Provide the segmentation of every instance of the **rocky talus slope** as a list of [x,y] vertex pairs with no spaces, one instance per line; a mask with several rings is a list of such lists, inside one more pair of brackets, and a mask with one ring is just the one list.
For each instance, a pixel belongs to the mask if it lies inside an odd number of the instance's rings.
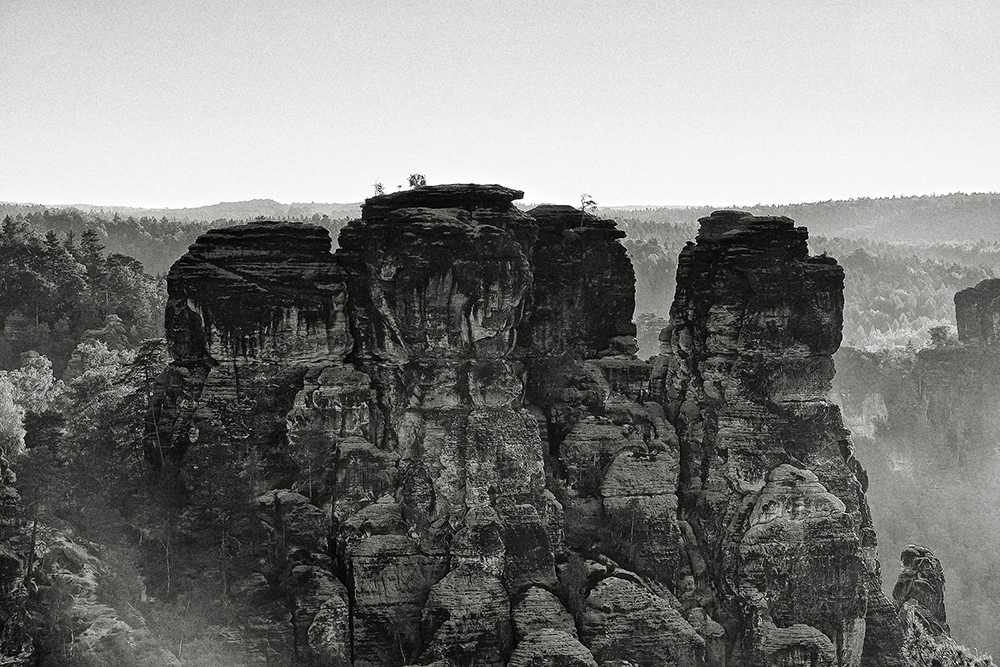
[[389,667],[418,664],[536,667],[902,665],[903,626],[882,592],[861,470],[837,408],[826,399],[840,336],[843,272],[833,259],[807,256],[806,232],[788,220],[723,211],[703,220],[698,242],[682,252],[671,322],[661,356],[651,365],[634,358],[634,275],[614,224],[569,207],[547,206],[523,213],[511,205],[522,193],[499,186],[433,186],[373,198],[343,231],[335,255],[325,229],[302,224],[263,222],[208,232],[170,270],[166,328],[173,358],[150,409],[146,456],[162,483],[174,558],[147,580],[157,595],[215,595],[238,620],[218,630],[242,664]]

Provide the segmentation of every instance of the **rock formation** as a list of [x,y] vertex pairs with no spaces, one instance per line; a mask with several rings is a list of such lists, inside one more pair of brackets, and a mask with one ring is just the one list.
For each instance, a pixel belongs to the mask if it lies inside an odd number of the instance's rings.
[[928,548],[916,545],[907,545],[900,557],[901,571],[893,591],[893,600],[905,631],[903,654],[912,665],[942,666],[965,665],[976,667],[996,667],[990,657],[960,645],[951,638],[946,616],[944,600],[945,584],[943,569],[940,562]]
[[166,566],[158,585],[216,587],[239,607],[243,630],[229,630],[249,664],[396,666],[410,664],[551,666],[897,665],[902,638],[892,607],[881,593],[874,539],[857,465],[837,408],[826,400],[840,334],[843,272],[833,259],[807,257],[805,231],[788,220],[721,211],[704,221],[698,242],[683,251],[665,351],[653,366],[634,358],[634,275],[614,224],[569,207],[543,206],[524,214],[511,204],[523,193],[499,186],[454,185],[427,187],[372,198],[343,232],[335,255],[326,231],[304,224],[263,222],[208,232],[170,270],[166,328],[174,360],[151,407],[145,456],[159,472],[176,512],[167,522],[188,565],[179,575]]
[[678,486],[679,520],[686,559],[678,574],[678,594],[684,606],[705,608],[726,630],[728,651],[735,664],[899,664],[899,631],[880,587],[875,538],[850,442],[838,409],[827,398],[834,371],[831,356],[841,341],[843,271],[832,258],[808,256],[805,231],[786,218],[761,218],[734,211],[720,211],[702,220],[697,242],[681,251],[675,300],[657,375],[666,415],[676,424],[680,445]]
[[1000,342],[1000,279],[987,279],[974,286],[958,292],[954,297],[959,340],[966,344],[992,345]]
[[915,545],[908,545],[901,554],[901,572],[893,590],[893,600],[897,607],[910,606],[928,630],[937,635],[950,633],[946,620],[944,600],[945,583],[943,569],[940,562],[928,548]]
[[35,656],[27,618],[26,604],[28,593],[25,583],[29,548],[29,539],[24,525],[21,499],[14,486],[16,479],[5,458],[0,455],[0,664],[19,667],[33,664]]

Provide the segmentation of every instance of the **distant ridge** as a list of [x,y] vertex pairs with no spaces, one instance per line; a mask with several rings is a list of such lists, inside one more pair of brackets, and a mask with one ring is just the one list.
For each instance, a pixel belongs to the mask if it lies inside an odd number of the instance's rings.
[[149,208],[107,205],[78,204],[58,205],[45,205],[0,202],[0,214],[26,213],[46,209],[76,209],[86,213],[103,214],[110,217],[117,212],[120,216],[147,217],[194,221],[212,221],[220,219],[249,220],[260,216],[278,218],[296,218],[328,215],[331,219],[360,217],[360,203],[297,203],[284,204],[271,199],[256,199],[247,201],[225,202],[197,207],[175,208]]
[[638,207],[632,206],[598,207],[599,214],[626,222],[624,227],[627,232],[638,225],[679,224],[694,226],[697,220],[718,209],[736,209],[760,216],[786,216],[810,230],[810,236],[837,238],[867,239],[895,243],[935,243],[987,241],[1000,243],[1000,193],[951,193],[953,194],[875,198],[863,198],[780,205],[673,207]]
[[[597,212],[605,216],[622,220],[626,231],[639,232],[637,225],[678,224],[695,225],[698,218],[710,215],[713,210],[732,208],[760,216],[787,216],[809,229],[812,236],[860,238],[897,243],[930,243],[979,241],[1000,242],[1000,193],[953,193],[944,195],[867,198],[778,205],[748,205],[680,206],[630,205],[598,207]],[[229,220],[250,220],[262,216],[270,218],[308,218],[327,215],[332,221],[360,217],[360,203],[281,203],[268,198],[184,208],[149,208],[84,204],[66,205],[48,205],[0,202],[0,216],[36,213],[46,210],[75,209],[86,215],[110,218],[116,213],[121,216],[163,218],[185,222]],[[519,208],[527,209],[533,206],[519,202]],[[649,230],[638,235],[648,236]]]

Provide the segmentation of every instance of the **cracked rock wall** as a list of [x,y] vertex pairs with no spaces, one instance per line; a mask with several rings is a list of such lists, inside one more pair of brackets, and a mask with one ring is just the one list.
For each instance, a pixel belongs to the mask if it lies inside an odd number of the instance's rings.
[[899,664],[899,629],[880,587],[875,538],[851,444],[838,409],[827,397],[834,371],[831,356],[840,345],[844,271],[832,258],[808,256],[805,230],[786,218],[761,218],[735,211],[720,211],[702,220],[697,242],[682,250],[664,353],[657,361],[656,384],[668,417],[676,424],[681,453],[678,483],[679,519],[686,558],[677,575],[677,593],[683,605],[704,607],[726,630],[727,652],[735,665]]
[[721,212],[704,221],[699,240],[682,254],[666,350],[653,366],[634,358],[634,274],[614,224],[569,207],[546,206],[524,213],[512,205],[523,193],[499,186],[431,186],[372,198],[343,232],[335,255],[325,231],[308,225],[264,222],[209,232],[170,271],[167,329],[174,358],[151,406],[147,458],[182,489],[185,526],[211,515],[203,470],[222,456],[249,488],[251,516],[234,527],[257,549],[226,585],[247,620],[239,637],[248,664],[396,666],[407,664],[574,666],[870,665],[900,665],[894,611],[881,594],[871,524],[840,412],[825,399],[833,371],[830,355],[839,346],[843,272],[833,259],[807,257],[805,231],[788,221]]

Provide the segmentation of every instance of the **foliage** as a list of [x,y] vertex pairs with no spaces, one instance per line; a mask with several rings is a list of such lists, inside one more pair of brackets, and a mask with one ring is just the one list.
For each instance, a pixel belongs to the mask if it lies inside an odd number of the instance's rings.
[[660,349],[659,335],[668,324],[668,319],[648,312],[636,314],[635,319],[637,330],[637,341],[639,348],[638,358],[646,359],[659,353]]
[[[1000,269],[1000,247],[992,264],[984,263],[983,245],[969,246],[961,253],[956,246],[919,246],[879,243],[866,240],[833,239],[813,236],[810,240],[812,253],[826,253],[836,258],[845,269],[844,344],[861,349],[903,348],[909,343],[919,346],[928,342],[930,329],[937,327],[955,327],[953,294],[994,275],[994,267]],[[636,270],[636,312],[664,316],[668,314],[675,286],[676,258],[686,242],[694,239],[697,230],[692,225],[648,221],[630,217],[619,220],[619,225],[629,236],[624,242]],[[652,348],[640,346],[643,354],[652,353]]]
[[[0,234],[0,264],[6,268],[0,272],[0,321],[7,330],[0,341],[0,367],[11,368],[23,351],[34,350],[53,360],[60,373],[77,342],[87,337],[99,339],[116,334],[123,345],[162,334],[162,313],[165,301],[165,282],[147,274],[138,260],[122,254],[104,255],[105,246],[96,230],[85,229],[77,242],[75,233],[67,232],[62,240],[53,229],[41,237],[28,222],[7,216]],[[108,330],[109,322],[118,329]]]
[[904,631],[903,656],[912,667],[996,667],[990,656],[959,645],[948,637],[934,638],[911,613],[904,621]]
[[424,175],[420,174],[410,174],[408,178],[408,183],[410,188],[425,187],[426,185],[426,179]]
[[0,373],[0,454],[9,458],[23,451],[24,445],[25,430],[23,425],[25,413],[24,408],[16,402],[17,389],[6,374]]

